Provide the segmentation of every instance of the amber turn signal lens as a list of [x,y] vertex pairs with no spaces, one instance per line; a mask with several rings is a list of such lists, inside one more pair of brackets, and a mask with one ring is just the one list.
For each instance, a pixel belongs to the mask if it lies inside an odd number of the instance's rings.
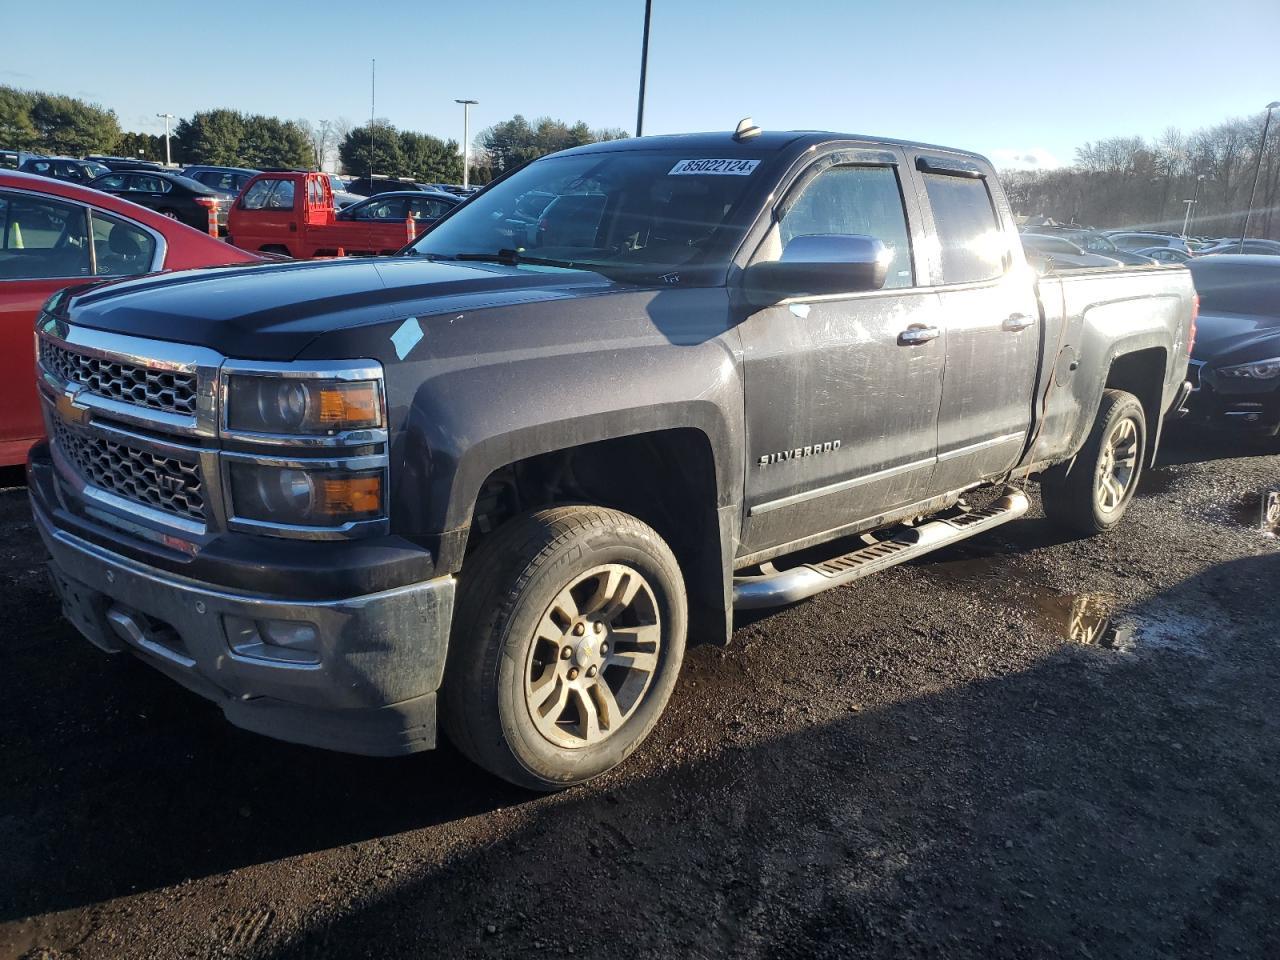
[[377,426],[380,420],[377,385],[373,382],[328,383],[319,389],[319,422],[324,425],[351,428]]
[[335,517],[376,515],[380,512],[382,500],[382,481],[380,476],[364,476],[324,478],[320,489],[322,502],[320,512]]

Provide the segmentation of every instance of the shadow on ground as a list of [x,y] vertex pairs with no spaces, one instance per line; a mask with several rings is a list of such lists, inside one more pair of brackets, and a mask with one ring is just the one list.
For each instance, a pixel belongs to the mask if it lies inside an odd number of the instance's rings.
[[[407,871],[345,915],[318,917],[306,932],[270,952],[278,957],[468,955],[520,955],[537,950],[593,956],[735,955],[780,957],[915,956],[1275,956],[1280,950],[1280,826],[1273,812],[1280,771],[1274,700],[1280,677],[1274,648],[1246,626],[1225,624],[1194,640],[1232,646],[1229,656],[1253,662],[1250,674],[1224,682],[1215,660],[1169,648],[1129,654],[1092,648],[1067,648],[1023,672],[926,695],[873,712],[852,712],[776,738],[732,743],[705,760],[681,763],[609,789],[585,789],[533,807],[523,827],[494,844]],[[1258,598],[1262,586],[1280,582],[1280,554],[1222,564],[1177,591],[1212,591],[1226,603]],[[1280,605],[1272,592],[1257,616],[1277,618]]]

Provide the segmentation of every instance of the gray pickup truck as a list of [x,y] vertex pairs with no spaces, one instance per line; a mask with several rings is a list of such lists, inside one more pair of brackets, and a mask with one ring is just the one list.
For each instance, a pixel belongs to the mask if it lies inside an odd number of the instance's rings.
[[219,705],[233,724],[290,741],[365,754],[396,755],[433,748],[439,725],[470,758],[508,780],[543,790],[579,783],[621,762],[655,726],[677,679],[687,639],[727,641],[735,610],[793,602],[1015,519],[1027,511],[1026,479],[1039,474],[1045,513],[1078,535],[1105,531],[1119,521],[1157,447],[1162,419],[1183,397],[1196,302],[1189,272],[1172,266],[1121,267],[1038,278],[1025,262],[1011,210],[988,161],[972,153],[887,139],[741,130],[587,145],[535,161],[473,196],[397,257],[207,269],[63,291],[37,321],[38,382],[50,441],[32,451],[28,471],[33,508],[67,618],[104,650],[129,651]]

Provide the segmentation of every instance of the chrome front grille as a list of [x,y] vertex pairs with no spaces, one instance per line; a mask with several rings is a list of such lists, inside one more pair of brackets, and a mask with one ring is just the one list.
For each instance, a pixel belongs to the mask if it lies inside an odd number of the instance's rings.
[[54,441],[58,449],[87,483],[99,489],[159,510],[202,523],[207,521],[204,488],[199,461],[172,456],[160,456],[121,442],[77,431],[55,418],[53,422]]
[[112,400],[174,414],[193,416],[197,413],[197,375],[147,367],[103,358],[69,349],[42,337],[39,341],[40,360],[44,367],[63,381],[82,385],[91,393]]

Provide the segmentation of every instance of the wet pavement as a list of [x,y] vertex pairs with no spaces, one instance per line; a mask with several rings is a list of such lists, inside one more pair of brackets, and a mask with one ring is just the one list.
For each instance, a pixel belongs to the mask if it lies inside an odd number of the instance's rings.
[[103,656],[61,622],[40,570],[41,553],[15,475],[0,474],[0,759],[0,958],[561,956],[642,957],[1280,957],[1280,542],[1263,527],[1266,492],[1280,486],[1280,457],[1193,436],[1168,450],[1168,464],[1148,474],[1124,526],[1104,538],[1066,540],[1037,514],[912,563],[782,610],[741,618],[730,647],[693,646],[670,710],[654,735],[622,768],[582,788],[549,798],[517,790],[476,771],[450,749],[399,761],[347,757],[276,743],[228,727],[218,711],[133,661]]

